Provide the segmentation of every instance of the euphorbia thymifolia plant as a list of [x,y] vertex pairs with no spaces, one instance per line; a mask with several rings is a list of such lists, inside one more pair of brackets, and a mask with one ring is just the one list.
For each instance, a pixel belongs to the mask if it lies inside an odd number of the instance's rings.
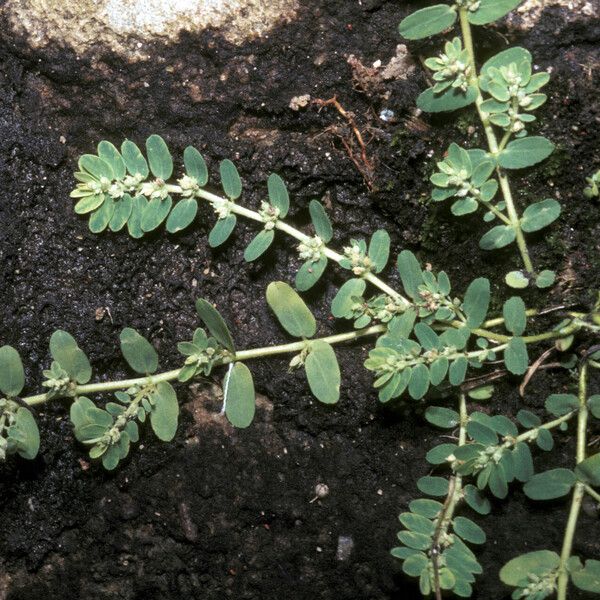
[[[209,170],[202,155],[191,145],[183,152],[183,171],[175,181],[172,155],[160,135],[147,138],[145,156],[135,143],[126,139],[118,150],[109,140],[100,142],[96,153],[80,157],[74,196],[76,213],[87,216],[93,233],[126,231],[136,239],[164,225],[173,235],[195,223],[199,202],[206,201],[217,217],[207,240],[211,248],[226,243],[241,216],[260,227],[243,254],[248,262],[261,258],[277,235],[286,235],[301,262],[293,285],[279,280],[268,285],[265,298],[286,335],[295,339],[274,346],[239,350],[225,321],[212,303],[201,297],[195,305],[202,325],[177,345],[182,357],[180,367],[159,373],[159,358],[150,341],[129,327],[120,334],[121,353],[137,377],[91,384],[92,366],[76,340],[67,331],[55,331],[50,340],[51,363],[45,372],[44,393],[22,397],[25,381],[20,355],[11,346],[0,347],[0,450],[3,455],[15,453],[32,460],[39,450],[39,432],[30,408],[67,398],[75,436],[106,469],[114,469],[127,455],[147,418],[159,440],[170,441],[176,433],[179,408],[174,384],[221,372],[225,415],[235,427],[249,427],[255,414],[255,395],[252,374],[244,362],[280,354],[291,354],[290,368],[304,368],[311,391],[321,403],[338,403],[342,383],[334,345],[371,337],[374,343],[364,366],[373,372],[380,402],[402,398],[423,405],[434,388],[438,403],[457,397],[457,411],[447,406],[428,406],[424,415],[432,425],[456,431],[455,441],[435,447],[426,457],[431,464],[452,470],[449,478],[431,474],[418,481],[420,491],[444,500],[416,499],[400,517],[406,529],[399,534],[402,546],[393,550],[408,574],[419,577],[422,592],[440,597],[443,589],[467,597],[481,567],[466,543],[482,543],[486,536],[474,522],[458,513],[466,506],[484,515],[492,508],[485,494],[505,498],[514,480],[525,483],[525,492],[532,498],[553,498],[574,491],[562,554],[526,555],[509,563],[502,571],[502,580],[517,587],[514,597],[545,598],[557,588],[562,599],[569,576],[578,587],[595,591],[596,560],[584,565],[571,557],[571,545],[582,496],[588,494],[599,500],[600,467],[598,455],[586,457],[586,434],[589,415],[600,418],[600,397],[587,395],[588,368],[599,368],[600,350],[593,347],[580,359],[569,350],[600,331],[600,305],[597,301],[586,311],[527,307],[519,295],[506,298],[500,315],[489,315],[491,285],[487,278],[475,278],[462,293],[453,291],[447,274],[422,268],[415,254],[403,249],[395,261],[402,285],[397,289],[382,279],[390,258],[390,235],[384,230],[375,231],[370,240],[352,239],[339,252],[330,246],[334,231],[324,206],[315,199],[308,205],[313,231],[303,232],[286,221],[291,202],[282,178],[273,173],[257,211],[237,203],[244,189],[236,167],[228,159],[219,163],[221,194],[208,189]],[[482,203],[493,217],[505,221],[487,239],[517,239],[526,270],[508,276],[508,283],[550,285],[554,276],[531,269],[522,231],[539,229],[559,215],[553,200],[532,205],[517,219],[504,169],[548,152],[551,145],[539,138],[522,137],[524,129],[515,124],[529,122],[513,109],[525,97],[534,96],[523,108],[541,103],[534,92],[528,52],[519,48],[508,62],[504,52],[477,77],[469,26],[503,16],[517,2],[481,2],[452,7],[439,5],[414,14],[401,24],[401,31],[413,38],[444,31],[460,16],[466,51],[458,37],[449,43],[445,56],[427,63],[436,69],[438,85],[424,94],[430,106],[458,107],[476,102],[490,141],[495,139],[489,115],[509,115],[503,140],[488,152],[451,146],[434,182],[444,196],[457,195],[456,207]],[[544,423],[532,412],[522,411],[516,416],[522,430],[508,417],[472,409],[469,401],[484,402],[494,391],[485,375],[498,362],[512,375],[532,375],[537,365],[528,366],[530,345],[554,345],[564,367],[580,374],[578,395],[551,395],[546,407],[554,418]],[[332,315],[354,323],[348,332],[316,338],[317,322],[298,292],[308,291],[334,262],[349,275],[331,303]],[[534,475],[530,445],[551,450],[554,430],[562,430],[577,420],[577,466],[573,471],[560,469]],[[480,91],[506,85],[520,97],[484,100]],[[496,188],[505,189],[505,205],[492,203]],[[445,62],[454,65],[455,80],[445,74]],[[91,399],[104,395],[113,397],[103,404]],[[471,67],[455,69],[454,59]],[[518,75],[524,86],[508,82]],[[485,374],[469,379],[472,369]]]
[[488,24],[502,17],[519,4],[521,0],[458,0],[454,5],[440,4],[420,10],[406,17],[400,24],[399,33],[409,40],[420,39],[444,32],[459,22],[460,34],[449,39],[440,54],[425,61],[426,66],[433,71],[434,86],[424,91],[417,99],[417,105],[422,111],[434,113],[452,111],[473,105],[484,130],[487,147],[466,149],[453,142],[442,159],[437,162],[438,171],[430,177],[434,187],[432,199],[439,202],[453,197],[452,213],[457,216],[473,213],[481,207],[485,210],[484,221],[496,224],[478,241],[483,250],[494,250],[516,243],[522,262],[522,269],[508,272],[505,283],[514,288],[526,288],[532,281],[540,288],[551,287],[556,275],[548,269],[539,271],[534,267],[524,234],[538,231],[555,221],[562,210],[556,199],[546,199],[527,205],[521,216],[509,180],[509,171],[530,167],[546,159],[555,147],[545,136],[529,135],[528,127],[537,120],[533,112],[545,103],[547,96],[540,91],[550,80],[548,72],[533,73],[531,52],[521,47],[513,47],[496,54],[478,68],[471,26]]

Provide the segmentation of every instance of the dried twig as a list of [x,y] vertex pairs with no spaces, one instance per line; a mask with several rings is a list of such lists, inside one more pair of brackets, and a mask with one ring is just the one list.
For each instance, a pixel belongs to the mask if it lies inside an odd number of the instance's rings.
[[555,348],[556,347],[552,346],[542,353],[534,363],[529,367],[521,384],[519,388],[520,397],[524,397],[526,387],[531,379],[535,373],[542,365],[549,356],[554,352]]
[[360,151],[358,155],[354,152],[352,140],[343,136],[339,136],[347,153],[361,174],[368,188],[371,190],[373,182],[373,166],[367,155],[366,145],[352,113],[344,109],[335,96],[327,100],[317,99],[313,100],[313,103],[321,108],[328,106],[333,106],[348,123],[358,144]]

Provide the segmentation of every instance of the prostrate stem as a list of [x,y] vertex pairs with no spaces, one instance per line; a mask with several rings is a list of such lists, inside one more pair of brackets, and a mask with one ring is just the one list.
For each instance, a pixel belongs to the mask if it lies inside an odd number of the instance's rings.
[[[468,52],[472,68],[472,72],[470,84],[477,88],[477,96],[475,102],[480,119],[483,125],[491,155],[497,156],[508,142],[510,136],[505,135],[500,147],[491,123],[481,106],[484,101],[479,85],[471,28],[468,18],[468,9],[462,7],[459,11],[460,22],[464,45]],[[525,269],[529,275],[534,275],[535,271],[529,253],[520,223],[520,219],[514,203],[508,178],[501,168],[496,169],[501,191],[505,202],[510,224],[515,232],[517,245],[522,258]]]
[[[201,189],[197,192],[197,196],[205,199],[212,203],[226,204],[230,211],[255,221],[263,223],[264,221],[260,214],[257,212],[239,205],[226,199],[205,190]],[[400,301],[407,306],[411,304],[409,300],[404,297],[372,273],[365,273],[363,278],[396,300]],[[275,228],[287,234],[301,242],[305,242],[311,239],[308,235],[281,220],[275,222]],[[324,245],[322,250],[325,255],[332,260],[338,263],[344,258],[344,256]],[[176,193],[182,191],[178,186],[169,186],[170,190]]]
[[[565,532],[560,559],[557,589],[557,600],[566,600],[569,575],[566,567],[571,554],[578,517],[584,495],[586,491],[586,485],[578,480],[574,487],[570,511]],[[577,433],[576,463],[578,464],[584,461],[586,457],[586,438],[588,414],[587,405],[587,362],[584,362],[581,367],[579,379],[579,403]]]
[[[442,509],[438,518],[437,525],[432,539],[432,543],[430,551],[434,569],[436,600],[442,600],[442,593],[439,580],[439,570],[438,557],[441,551],[441,540],[446,534],[449,526],[452,521],[456,509],[463,497],[462,490],[462,476],[459,474],[454,474],[449,481],[449,491]],[[468,419],[466,400],[465,394],[461,393],[459,397],[459,411],[460,417],[458,446],[464,446],[466,442],[466,430]]]
[[[139,385],[156,384],[161,382],[172,381],[177,379],[181,369],[176,369],[157,374],[138,378],[80,385],[74,387],[66,394],[53,395],[49,394],[41,394],[23,398],[21,400],[31,406],[39,405],[55,399],[122,390]],[[322,341],[331,344],[336,344],[382,333],[386,331],[386,325],[376,325],[363,329],[329,336],[312,340],[305,340],[274,346],[239,351],[234,356],[220,362],[220,365],[281,354],[300,352],[313,341]]]

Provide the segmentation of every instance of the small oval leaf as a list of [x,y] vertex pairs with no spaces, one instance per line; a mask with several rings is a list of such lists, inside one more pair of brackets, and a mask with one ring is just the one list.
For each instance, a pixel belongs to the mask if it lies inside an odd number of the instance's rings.
[[271,282],[267,288],[266,297],[269,305],[275,313],[280,323],[289,334],[295,337],[311,338],[316,332],[316,322],[314,317],[311,312],[302,299],[287,283],[281,282]]

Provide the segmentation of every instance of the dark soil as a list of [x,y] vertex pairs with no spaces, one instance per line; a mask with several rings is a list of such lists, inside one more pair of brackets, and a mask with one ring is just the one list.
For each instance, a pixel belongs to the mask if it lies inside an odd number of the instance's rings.
[[[123,234],[92,236],[85,221],[74,214],[68,194],[77,157],[102,139],[143,141],[149,133],[161,133],[177,156],[192,142],[208,156],[213,174],[220,158],[234,158],[245,181],[245,203],[256,207],[272,170],[286,178],[293,196],[292,219],[305,224],[308,200],[326,195],[331,207],[338,248],[351,236],[364,236],[384,225],[391,233],[395,252],[409,247],[436,270],[445,268],[459,292],[475,276],[490,276],[501,301],[507,294],[499,276],[517,264],[511,251],[484,255],[475,245],[484,227],[479,217],[460,221],[427,202],[432,159],[453,139],[482,144],[480,133],[468,130],[472,114],[413,121],[415,98],[427,83],[419,66],[410,78],[386,84],[390,98],[356,89],[346,58],[351,53],[368,65],[395,55],[397,22],[414,7],[380,0],[311,1],[295,21],[239,48],[226,43],[217,32],[182,36],[177,44],[155,47],[153,61],[130,63],[108,51],[78,58],[68,48],[32,49],[4,27],[0,35],[0,342],[18,346],[28,365],[28,392],[36,393],[48,362],[47,340],[57,327],[70,331],[89,354],[98,379],[128,376],[118,350],[118,333],[125,325],[137,328],[152,340],[166,369],[180,365],[175,342],[188,338],[196,325],[194,301],[199,295],[214,301],[230,322],[240,349],[272,344],[287,339],[264,304],[265,286],[274,278],[290,281],[299,263],[282,238],[264,261],[248,267],[241,254],[255,231],[244,224],[226,247],[212,252],[205,241],[213,219],[207,212],[193,231],[173,237],[160,233],[136,242]],[[353,346],[338,349],[344,380],[341,402],[331,409],[311,399],[302,373],[288,374],[286,359],[251,363],[261,401],[255,425],[235,432],[218,418],[219,400],[204,386],[178,387],[183,419],[174,444],[160,444],[149,433],[114,475],[87,463],[85,451],[73,441],[65,403],[55,402],[38,413],[43,438],[40,456],[31,463],[13,458],[1,467],[0,598],[176,599],[302,599],[371,600],[418,598],[418,592],[389,553],[399,526],[396,517],[418,493],[415,481],[429,470],[423,456],[441,437],[423,421],[421,407],[409,404],[382,409],[371,387],[371,377],[361,366],[367,347]],[[598,168],[600,24],[584,19],[569,23],[561,9],[549,7],[529,34],[501,26],[480,31],[477,42],[484,56],[503,48],[507,40],[531,49],[536,65],[555,69],[538,130],[558,144],[558,151],[539,168],[513,178],[520,202],[551,196],[561,197],[565,211],[559,223],[531,242],[535,263],[558,270],[559,282],[548,296],[533,291],[529,303],[589,305],[600,286],[600,207],[582,198],[584,176]],[[503,563],[518,553],[541,548],[560,549],[567,503],[533,504],[516,487],[509,501],[497,503],[491,516],[477,519],[489,537],[478,554],[488,576],[478,578],[476,599],[495,600],[508,597],[496,574]],[[346,125],[332,109],[290,111],[290,98],[307,93],[326,100],[336,94],[371,140],[367,151],[376,168],[372,194],[329,126]],[[513,416],[520,407],[539,409],[548,393],[563,390],[572,382],[558,370],[537,375],[521,400],[515,381],[500,383],[492,408]],[[320,320],[320,333],[343,330],[348,325],[333,323],[326,308],[345,275],[335,271],[307,297]],[[586,559],[600,555],[600,522],[590,510],[581,515],[575,552]],[[539,466],[573,463],[573,439],[562,433],[552,454],[538,455]],[[335,559],[339,536],[351,536],[355,546],[347,561]],[[319,481],[331,488],[327,498],[309,503]],[[437,47],[437,41],[409,45],[415,57]],[[383,107],[394,111],[398,120],[391,125],[376,118]],[[95,310],[104,307],[111,311],[98,321]]]

